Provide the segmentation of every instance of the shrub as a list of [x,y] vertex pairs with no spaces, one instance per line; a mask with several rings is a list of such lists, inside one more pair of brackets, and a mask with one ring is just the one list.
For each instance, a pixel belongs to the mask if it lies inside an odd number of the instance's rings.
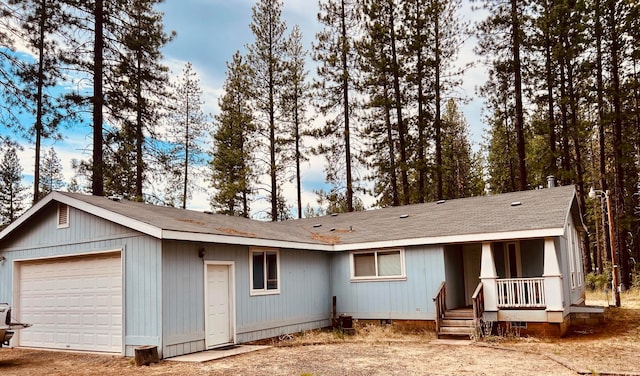
[[592,272],[586,275],[586,285],[592,290],[603,290],[608,288],[610,280],[608,274],[596,274]]

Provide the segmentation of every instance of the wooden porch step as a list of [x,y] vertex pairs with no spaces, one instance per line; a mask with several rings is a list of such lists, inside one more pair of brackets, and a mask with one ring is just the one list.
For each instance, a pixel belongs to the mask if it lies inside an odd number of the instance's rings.
[[473,327],[474,323],[473,319],[452,319],[446,318],[442,320],[441,326],[444,327]]
[[469,338],[473,333],[473,329],[472,327],[450,326],[444,326],[440,328],[440,332],[439,335],[442,336],[463,336],[467,338]]
[[440,329],[438,334],[438,338],[448,337],[453,338],[467,339],[473,335],[475,329],[474,326],[473,311],[469,308],[461,308],[459,309],[447,310],[440,324]]
[[473,319],[473,313],[472,309],[468,309],[463,309],[447,310],[444,315],[446,319]]

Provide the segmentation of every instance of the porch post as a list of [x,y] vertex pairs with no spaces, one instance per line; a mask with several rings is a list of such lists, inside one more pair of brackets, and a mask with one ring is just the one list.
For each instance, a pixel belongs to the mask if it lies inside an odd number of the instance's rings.
[[490,242],[484,242],[482,245],[481,268],[480,280],[482,281],[484,293],[485,317],[486,320],[497,321],[497,286],[496,282],[497,276],[492,249]]
[[560,270],[559,263],[553,238],[545,238],[544,247],[544,274],[543,272],[546,306],[546,312],[561,312],[564,310],[563,303],[563,295],[564,291],[562,281],[562,274]]

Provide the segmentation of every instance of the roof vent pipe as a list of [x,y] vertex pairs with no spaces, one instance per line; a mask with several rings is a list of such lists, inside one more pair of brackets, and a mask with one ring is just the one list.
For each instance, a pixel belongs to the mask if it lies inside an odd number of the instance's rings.
[[554,188],[556,185],[555,176],[551,175],[547,176],[547,184],[548,188]]

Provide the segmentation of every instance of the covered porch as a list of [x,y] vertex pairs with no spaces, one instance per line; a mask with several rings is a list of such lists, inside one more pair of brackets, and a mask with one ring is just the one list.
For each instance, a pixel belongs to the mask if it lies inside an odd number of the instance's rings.
[[[540,238],[455,245],[446,246],[444,252],[446,281],[442,285],[434,300],[436,304],[436,325],[439,333],[452,330],[446,328],[446,323],[475,326],[482,320],[486,322],[549,323],[561,324],[565,321],[564,306],[564,287],[562,281],[561,263],[554,238]],[[468,313],[466,323],[450,322],[447,317],[447,311],[466,309]]]

